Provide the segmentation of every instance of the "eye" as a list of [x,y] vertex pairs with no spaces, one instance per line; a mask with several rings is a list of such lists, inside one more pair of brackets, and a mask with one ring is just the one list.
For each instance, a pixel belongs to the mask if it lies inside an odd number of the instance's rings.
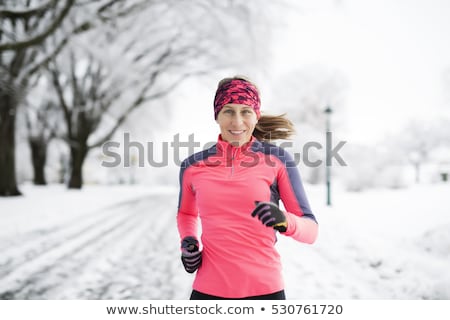
[[233,113],[233,110],[231,109],[226,109],[222,112],[226,113],[231,114]]
[[247,114],[251,114],[254,112],[250,109],[246,109],[242,111],[244,112],[242,113]]

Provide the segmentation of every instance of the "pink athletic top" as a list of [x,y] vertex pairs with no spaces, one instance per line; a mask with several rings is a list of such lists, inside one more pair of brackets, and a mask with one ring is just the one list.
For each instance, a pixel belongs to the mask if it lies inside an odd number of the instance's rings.
[[[208,149],[194,154],[182,162],[180,173],[180,191],[177,221],[180,237],[193,236],[197,239],[200,232],[203,250],[201,267],[197,271],[193,285],[194,289],[203,293],[228,298],[239,298],[273,293],[284,289],[281,267],[280,257],[274,246],[276,239],[275,229],[263,225],[258,219],[251,216],[256,201],[270,201],[277,204],[281,198],[285,208],[288,225],[287,231],[282,234],[306,243],[313,243],[317,236],[318,228],[316,220],[310,209],[296,164],[288,153],[280,147],[253,139],[243,147],[235,147],[221,139],[220,134],[217,144]],[[201,225],[197,224],[200,217]]]

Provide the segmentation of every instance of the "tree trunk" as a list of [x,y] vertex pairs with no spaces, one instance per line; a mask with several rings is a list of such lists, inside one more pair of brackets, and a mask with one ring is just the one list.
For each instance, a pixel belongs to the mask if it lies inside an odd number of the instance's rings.
[[2,82],[0,82],[0,196],[11,196],[22,195],[17,186],[15,170],[15,125],[16,107],[17,101],[14,92],[3,86],[2,88]]
[[415,183],[419,184],[420,182],[420,163],[418,162],[416,163],[414,163],[415,173]]
[[45,185],[47,184],[45,176],[45,168],[47,152],[47,144],[42,137],[37,137],[35,138],[29,138],[29,143],[31,150],[32,162],[34,175],[33,182],[36,185]]
[[68,160],[64,154],[61,154],[59,158],[59,162],[60,168],[58,172],[58,177],[60,185],[61,184],[65,184],[67,180],[67,177],[69,170]]
[[78,143],[76,147],[75,146],[71,147],[71,170],[69,182],[68,187],[70,189],[81,189],[83,184],[83,179],[82,172],[83,164],[87,154],[88,150],[86,143]]

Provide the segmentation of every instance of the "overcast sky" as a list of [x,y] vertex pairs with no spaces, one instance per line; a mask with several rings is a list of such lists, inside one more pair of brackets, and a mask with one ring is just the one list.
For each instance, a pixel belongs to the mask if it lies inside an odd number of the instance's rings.
[[291,9],[285,16],[286,26],[280,29],[275,37],[273,62],[272,69],[274,73],[313,64],[339,71],[349,80],[349,87],[346,96],[346,116],[347,134],[357,140],[370,140],[374,141],[389,131],[394,131],[410,118],[427,119],[435,113],[450,116],[450,101],[445,101],[443,74],[445,69],[450,67],[450,1],[446,0],[333,0],[321,0],[317,1],[301,1],[306,10],[297,12]]

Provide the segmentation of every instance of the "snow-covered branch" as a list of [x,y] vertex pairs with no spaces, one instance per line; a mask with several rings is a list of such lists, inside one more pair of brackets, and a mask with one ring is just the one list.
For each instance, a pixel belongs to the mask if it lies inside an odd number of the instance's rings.
[[0,43],[0,52],[5,51],[10,51],[8,50],[14,51],[23,50],[23,49],[42,44],[43,41],[57,30],[69,12],[75,1],[76,0],[67,0],[65,5],[59,14],[45,30],[40,33],[25,40],[19,41],[15,41]]
[[33,8],[13,9],[8,9],[0,7],[0,18],[15,20],[20,20],[18,19],[26,20],[37,15],[40,15],[49,10],[55,7],[58,1],[59,0],[51,0],[39,6]]

